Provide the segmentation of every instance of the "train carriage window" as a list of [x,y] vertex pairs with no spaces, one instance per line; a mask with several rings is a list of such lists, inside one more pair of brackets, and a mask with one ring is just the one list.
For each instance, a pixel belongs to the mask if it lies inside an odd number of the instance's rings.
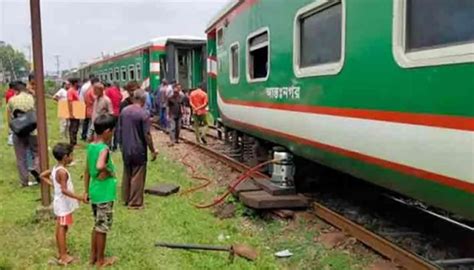
[[407,51],[424,49],[434,47],[447,46],[457,44],[470,43],[474,42],[474,1],[470,0],[456,0],[452,1],[438,0],[411,0],[407,1],[406,12],[406,47]]
[[120,72],[118,67],[117,67],[114,69],[115,73],[115,81],[118,81],[116,82],[120,81]]
[[257,82],[266,81],[269,75],[270,59],[270,43],[268,27],[264,29],[257,32],[249,36],[247,40],[247,80],[250,82]]
[[121,67],[122,79],[121,77],[122,81],[127,81],[127,72],[126,67]]
[[135,67],[134,65],[130,65],[129,68],[129,80],[135,80]]
[[299,77],[329,75],[333,75],[339,73],[342,68],[344,60],[345,26],[345,21],[344,0],[335,1],[324,0],[315,2],[305,7],[298,11],[295,20],[294,51],[294,66],[295,74]]
[[394,0],[394,21],[393,38],[394,42],[393,46],[395,59],[400,66],[408,68],[413,67],[454,64],[459,63],[474,62],[474,1],[470,0],[453,0],[449,1],[441,0]]
[[136,79],[138,80],[142,80],[141,64],[136,64]]
[[240,59],[239,61],[240,53],[240,48],[239,43],[235,43],[230,46],[229,65],[230,70],[229,73],[230,77],[230,81],[232,84],[236,84],[239,82],[240,76]]
[[300,67],[304,67],[337,62],[341,59],[341,25],[342,21],[341,17],[341,4],[339,4],[329,7],[316,13],[300,19],[301,34],[300,39],[300,51],[301,55],[300,62]]

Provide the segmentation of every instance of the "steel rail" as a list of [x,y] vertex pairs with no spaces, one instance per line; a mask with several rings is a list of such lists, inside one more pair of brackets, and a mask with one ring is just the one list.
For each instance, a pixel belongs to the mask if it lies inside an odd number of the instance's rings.
[[341,215],[329,209],[318,203],[314,203],[314,211],[317,216],[346,233],[356,238],[356,239],[374,250],[389,259],[396,264],[408,269],[416,269],[425,270],[440,269],[442,268],[402,248],[382,237],[349,220]]
[[[181,140],[187,144],[192,146],[209,156],[229,166],[235,170],[241,172],[246,172],[252,168],[227,156],[212,149],[211,148],[193,141],[188,139],[183,136],[180,136],[180,140]],[[256,172],[251,175],[252,178],[268,179],[269,176],[260,172]],[[158,129],[162,130],[158,125],[154,124],[153,126]]]
[[[193,141],[186,138],[181,138],[181,140],[185,142],[187,144],[192,146],[196,148],[215,159],[222,162],[227,165],[236,170],[240,172],[245,172],[251,169],[252,168],[248,166],[231,158],[208,147],[204,145],[199,144]],[[254,178],[267,179],[269,178],[269,176],[260,172],[255,172],[250,175]]]

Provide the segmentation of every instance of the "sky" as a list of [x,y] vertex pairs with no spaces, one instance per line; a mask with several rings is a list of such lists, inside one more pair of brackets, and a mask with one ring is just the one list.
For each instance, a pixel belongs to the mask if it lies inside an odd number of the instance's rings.
[[[188,35],[205,37],[204,31],[207,24],[228,2],[228,0],[41,0],[43,47],[45,71],[50,72],[57,72],[56,56],[59,56],[61,70],[77,67],[81,62],[86,62],[101,55],[125,49],[145,42],[153,38],[168,35]],[[29,0],[0,0],[0,40],[10,44],[24,52],[28,58],[30,54],[31,38]]]

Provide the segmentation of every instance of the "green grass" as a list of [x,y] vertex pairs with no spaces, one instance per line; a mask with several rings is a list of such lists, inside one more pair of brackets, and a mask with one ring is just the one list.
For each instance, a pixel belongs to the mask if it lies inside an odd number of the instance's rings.
[[[108,239],[107,254],[119,257],[119,262],[113,269],[362,269],[361,265],[354,268],[355,264],[365,265],[365,259],[346,254],[341,251],[328,251],[323,249],[321,245],[314,243],[313,237],[318,233],[307,224],[300,223],[289,225],[285,222],[273,221],[264,221],[260,218],[239,216],[233,219],[223,220],[216,218],[208,210],[196,210],[188,201],[211,201],[216,192],[199,193],[187,198],[176,196],[165,198],[146,196],[146,210],[137,212],[129,211],[118,203],[115,206],[113,227]],[[55,257],[54,221],[36,221],[35,211],[39,204],[39,187],[20,189],[15,163],[13,148],[6,146],[6,130],[3,124],[0,133],[0,167],[3,171],[0,175],[0,255],[0,269],[45,269],[49,259]],[[246,243],[259,249],[261,255],[256,262],[248,262],[242,259],[235,259],[233,263],[229,263],[226,253],[194,252],[160,249],[154,247],[154,241],[227,245],[234,243]],[[73,265],[70,269],[86,269],[89,254],[90,234],[93,223],[90,205],[82,205],[74,215],[74,224],[71,228],[68,237],[70,252],[81,259],[80,263]],[[192,185],[194,181],[189,179],[183,166],[176,161],[169,159],[165,149],[155,162],[149,164],[147,185],[160,182],[170,182],[179,184],[184,189]],[[82,192],[83,188],[81,176],[84,165],[84,149],[78,149],[75,153],[76,164],[71,170],[76,191]],[[48,101],[49,131],[49,146],[59,141],[58,128],[54,104]],[[289,249],[296,254],[288,260],[278,260],[273,257],[273,253],[282,249]],[[121,176],[121,154],[114,154],[113,159]],[[221,234],[230,237],[221,242],[217,239]],[[239,207],[239,213],[248,212]]]

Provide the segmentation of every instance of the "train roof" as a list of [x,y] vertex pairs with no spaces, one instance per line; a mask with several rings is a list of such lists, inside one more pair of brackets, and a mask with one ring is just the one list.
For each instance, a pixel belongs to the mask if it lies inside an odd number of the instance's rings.
[[154,38],[144,43],[130,47],[128,49],[117,51],[107,54],[102,57],[98,57],[93,59],[89,61],[84,65],[83,65],[78,68],[83,68],[102,62],[126,55],[134,52],[138,50],[156,46],[157,47],[165,47],[168,43],[173,42],[177,42],[192,43],[201,42],[204,44],[207,40],[203,37],[187,35],[176,35],[174,36],[166,36]]
[[223,7],[217,14],[208,24],[206,28],[206,33],[210,32],[218,23],[235,9],[240,5],[246,2],[246,0],[229,0],[228,4]]
[[183,35],[179,35],[177,36],[169,36],[156,38],[151,40],[149,43],[152,46],[166,46],[167,43],[177,41],[201,41],[206,42],[206,38],[202,36],[201,37],[197,36],[189,36]]

